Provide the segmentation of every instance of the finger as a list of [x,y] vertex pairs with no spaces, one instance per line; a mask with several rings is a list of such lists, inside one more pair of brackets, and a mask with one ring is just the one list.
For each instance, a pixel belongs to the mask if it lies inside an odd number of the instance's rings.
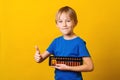
[[53,68],[60,69],[60,66],[53,66],[55,67]]
[[36,57],[42,58],[42,56],[39,52],[39,54],[36,54]]
[[35,57],[35,60],[41,59],[39,57]]
[[51,68],[55,68],[55,66],[51,66]]
[[36,44],[35,48],[38,52],[39,50],[39,48]]
[[35,57],[36,62],[37,61],[40,61],[40,57]]
[[35,60],[37,58],[38,59],[42,59],[42,56],[39,54],[35,54],[34,58],[35,56]]
[[40,59],[40,57],[39,56],[35,56],[35,59]]
[[36,54],[40,54],[40,50],[39,50],[38,46],[35,46],[36,52]]
[[62,64],[56,64],[56,66],[60,66]]
[[41,58],[41,55],[37,54],[33,57],[37,58]]
[[42,56],[38,53],[36,53],[35,56],[40,56],[38,57]]
[[35,59],[36,63],[37,62],[41,61],[39,59]]

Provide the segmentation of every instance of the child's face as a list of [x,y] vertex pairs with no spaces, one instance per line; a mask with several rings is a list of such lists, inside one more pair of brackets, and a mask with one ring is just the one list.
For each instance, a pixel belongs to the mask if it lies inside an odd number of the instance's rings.
[[62,13],[57,21],[57,27],[59,28],[63,35],[68,35],[73,33],[73,31],[75,24],[73,19],[71,19],[67,13]]

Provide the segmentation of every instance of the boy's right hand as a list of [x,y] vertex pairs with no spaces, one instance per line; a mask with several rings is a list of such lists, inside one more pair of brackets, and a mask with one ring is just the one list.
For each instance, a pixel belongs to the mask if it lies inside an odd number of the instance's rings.
[[38,47],[39,46],[35,46],[36,52],[35,51],[35,56],[34,57],[36,62],[41,62],[42,60],[42,56],[40,55],[40,51]]

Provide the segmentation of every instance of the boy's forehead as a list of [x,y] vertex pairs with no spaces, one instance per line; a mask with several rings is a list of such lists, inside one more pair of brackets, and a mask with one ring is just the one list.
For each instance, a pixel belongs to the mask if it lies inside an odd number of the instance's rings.
[[64,13],[59,13],[57,16],[58,19],[64,18],[71,19],[70,14],[66,12],[62,12]]

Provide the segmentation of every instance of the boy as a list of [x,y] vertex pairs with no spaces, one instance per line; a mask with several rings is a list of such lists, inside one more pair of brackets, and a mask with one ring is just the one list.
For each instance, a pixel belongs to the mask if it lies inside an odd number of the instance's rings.
[[69,66],[65,64],[56,64],[56,65],[52,67],[55,68],[55,80],[83,80],[82,77],[81,72],[83,72],[92,71],[93,69],[93,63],[89,53],[86,47],[86,43],[79,37],[73,32],[75,31],[73,31],[78,22],[76,12],[70,7],[67,6],[60,8],[57,13],[56,16],[56,21],[55,19],[58,28],[62,34],[63,35],[59,37],[53,40],[53,41],[47,49],[43,54],[40,54],[39,48],[37,46],[36,49],[35,58],[36,62],[41,62],[43,61],[52,54],[52,55],[56,56],[75,57],[82,57],[83,61],[83,65],[77,66]]

